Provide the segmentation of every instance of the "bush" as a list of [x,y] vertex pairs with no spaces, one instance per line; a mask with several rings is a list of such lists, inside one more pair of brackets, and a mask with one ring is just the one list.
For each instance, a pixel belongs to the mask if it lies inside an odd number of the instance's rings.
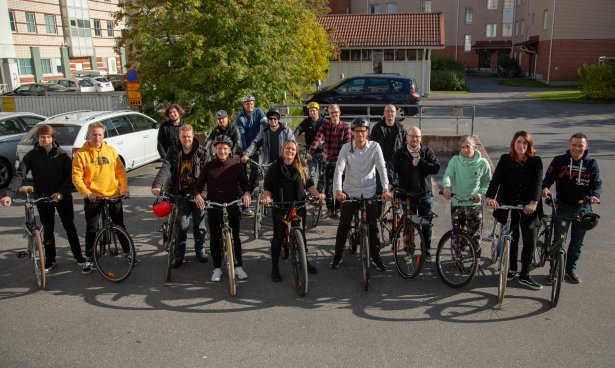
[[460,62],[454,61],[454,60],[439,56],[432,56],[431,64],[431,68],[432,72],[435,71],[443,71],[450,70],[458,72],[462,74],[465,73],[465,66]]
[[433,71],[432,69],[431,78],[431,83],[430,85],[432,90],[436,90],[461,91],[466,89],[466,81],[464,73],[452,70],[439,70]]
[[615,100],[615,65],[605,64],[601,65],[593,64],[584,64],[578,71],[580,77],[579,86],[581,92],[589,99],[604,100],[604,101]]

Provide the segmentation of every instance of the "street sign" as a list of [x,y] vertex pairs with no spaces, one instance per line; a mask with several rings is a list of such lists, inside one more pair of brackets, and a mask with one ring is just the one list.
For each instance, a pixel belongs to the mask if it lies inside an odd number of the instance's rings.
[[2,111],[7,112],[15,112],[15,101],[14,97],[2,97]]
[[127,71],[126,75],[126,79],[128,82],[129,83],[138,83],[139,81],[139,75],[137,71],[135,69],[131,68]]
[[140,83],[127,83],[127,91],[138,91],[140,88]]
[[141,99],[142,97],[140,92],[138,91],[128,91],[127,94],[129,100],[137,99]]

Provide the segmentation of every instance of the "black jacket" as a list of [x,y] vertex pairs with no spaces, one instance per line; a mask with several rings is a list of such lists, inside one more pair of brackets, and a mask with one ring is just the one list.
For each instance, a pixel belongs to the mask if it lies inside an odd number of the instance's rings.
[[[170,178],[171,182],[171,193],[176,194],[179,192],[179,175],[181,155],[183,149],[181,145],[177,145],[169,149],[161,167],[158,172],[152,184],[152,188],[163,188],[166,181]],[[198,140],[194,138],[193,143],[193,151],[197,150],[192,157],[195,181],[199,176],[204,165],[209,159],[209,155],[204,146],[200,146]]]
[[59,193],[66,198],[72,198],[72,160],[64,150],[54,141],[53,146],[50,152],[46,152],[37,142],[32,150],[27,153],[20,162],[20,164],[13,177],[6,191],[6,195],[13,196],[21,186],[28,173],[32,172],[34,188],[37,196],[50,196],[55,193]]
[[585,196],[593,196],[600,197],[602,188],[602,182],[598,162],[594,159],[589,157],[589,153],[587,149],[580,161],[574,161],[569,150],[563,155],[554,157],[546,172],[542,185],[543,188],[549,188],[555,183],[558,202],[573,206],[577,206],[579,201],[584,199]]
[[[308,149],[312,144],[315,138],[317,132],[321,125],[327,121],[324,117],[320,117],[315,127],[312,123],[312,117],[307,117],[309,118],[304,119],[295,130],[293,133],[296,139],[300,134],[305,133],[305,142]],[[324,151],[324,145],[321,145],[315,149],[315,154],[322,154]]]
[[[381,118],[374,126],[371,131],[369,139],[376,142],[380,144],[384,155],[385,149],[385,133],[386,125],[385,121]],[[398,150],[406,146],[406,142],[405,138],[407,131],[399,121],[395,121],[395,125],[398,127],[398,132],[394,142],[394,147],[392,147],[392,152],[394,153]],[[385,154],[385,160],[388,164],[388,158],[390,161],[390,157],[387,158]]]
[[[300,178],[300,176],[297,172],[291,179],[285,176],[282,171],[284,164],[282,159],[277,159],[268,169],[264,179],[264,190],[271,192],[273,201],[289,202],[297,200],[304,200],[306,196],[306,190],[312,186],[315,186],[313,180],[308,176],[307,181],[304,185]],[[283,194],[285,185],[295,185],[296,195],[294,198],[284,198]]]
[[179,129],[181,126],[186,124],[183,120],[176,126],[169,120],[162,123],[159,128],[158,132],[157,143],[157,149],[162,159],[166,157],[167,153],[170,148],[179,144]]
[[398,187],[408,192],[415,193],[428,192],[425,194],[431,194],[431,175],[437,174],[440,168],[440,163],[432,149],[426,146],[421,144],[419,150],[419,154],[421,159],[416,167],[412,164],[413,159],[406,145],[395,152],[387,166],[388,174],[390,181],[394,187]]
[[232,154],[242,156],[243,152],[241,142],[241,136],[239,130],[237,126],[233,124],[229,124],[224,132],[221,130],[220,126],[217,126],[212,130],[205,143],[205,147],[208,152],[213,155],[214,154],[212,145],[214,140],[217,136],[224,135],[230,138],[233,143],[233,147],[231,149]]

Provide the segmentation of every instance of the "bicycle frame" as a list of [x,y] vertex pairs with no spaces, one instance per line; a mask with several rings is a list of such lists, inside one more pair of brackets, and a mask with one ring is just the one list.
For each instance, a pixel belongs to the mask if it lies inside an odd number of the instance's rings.
[[370,254],[369,235],[369,224],[367,220],[367,213],[365,205],[368,202],[378,201],[378,199],[372,198],[367,199],[362,196],[358,198],[348,197],[342,204],[342,205],[347,202],[351,203],[354,202],[359,204],[353,217],[354,221],[349,232],[349,239],[354,231],[355,235],[355,240],[354,245],[351,239],[351,247],[356,245],[357,240],[358,242],[362,267],[362,279],[363,287],[366,292],[369,288],[369,268],[371,260]]

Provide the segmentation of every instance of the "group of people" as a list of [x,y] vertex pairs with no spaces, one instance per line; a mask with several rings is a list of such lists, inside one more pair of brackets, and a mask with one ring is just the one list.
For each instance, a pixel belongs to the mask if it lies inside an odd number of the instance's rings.
[[[228,113],[222,109],[216,113],[217,124],[202,146],[195,138],[193,128],[182,120],[184,110],[174,103],[164,112],[168,120],[159,128],[158,147],[163,163],[153,181],[151,192],[157,199],[163,190],[180,198],[181,207],[179,236],[173,267],[178,268],[184,263],[188,229],[192,218],[196,258],[201,262],[208,262],[205,240],[208,223],[213,264],[212,282],[222,279],[221,231],[222,213],[220,209],[206,208],[206,199],[224,204],[241,198],[243,207],[229,206],[228,213],[234,241],[237,277],[245,280],[248,276],[243,267],[239,227],[241,214],[250,216],[251,193],[255,186],[257,169],[252,162],[270,165],[265,175],[263,203],[302,201],[308,195],[326,201],[328,218],[339,219],[331,268],[336,270],[341,265],[344,246],[358,202],[346,199],[380,197],[382,201],[389,201],[394,187],[415,195],[410,211],[431,219],[434,205],[431,176],[440,172],[440,163],[433,150],[422,143],[422,131],[415,126],[407,130],[397,119],[395,105],[385,105],[383,118],[370,130],[370,120],[359,117],[350,122],[342,122],[340,106],[328,105],[329,119],[323,118],[318,103],[307,104],[308,116],[294,131],[281,123],[279,110],[271,109],[266,113],[254,105],[254,96],[246,96],[234,124],[230,124]],[[551,195],[550,189],[555,183],[559,207],[555,238],[569,227],[571,215],[591,210],[591,204],[598,203],[602,191],[598,163],[588,155],[588,138],[580,132],[571,136],[566,154],[554,158],[543,177],[542,160],[536,153],[532,137],[528,132],[520,131],[513,135],[509,152],[501,156],[492,177],[490,164],[480,153],[473,137],[463,136],[459,143],[460,153],[452,158],[445,170],[442,182],[444,198],[451,201],[451,213],[459,213],[467,231],[479,244],[484,202],[491,207],[498,222],[505,223],[509,212],[498,208],[501,204],[523,205],[523,211],[511,213],[513,236],[511,247],[509,280],[519,276],[519,282],[535,289],[543,288],[529,274],[542,208],[542,197]],[[38,203],[38,210],[45,229],[46,270],[55,266],[54,209],[57,209],[66,231],[73,255],[86,274],[92,271],[92,248],[101,207],[96,197],[128,197],[129,193],[124,166],[114,150],[103,141],[105,125],[93,122],[88,129],[89,139],[72,159],[54,141],[55,133],[50,126],[40,125],[36,133],[38,140],[33,150],[24,157],[1,203],[9,207],[12,197],[31,170],[38,196],[48,196],[56,204]],[[272,282],[281,281],[278,264],[285,233],[284,209],[273,208],[273,236],[271,240]],[[379,271],[387,270],[380,256],[377,221],[382,207],[378,201],[367,202],[365,210],[369,225],[372,262]],[[571,283],[580,283],[576,267],[581,254],[585,231],[573,226],[564,275]],[[86,217],[85,257],[82,253],[73,219],[71,181],[83,197]],[[432,225],[422,225],[421,231],[426,242],[425,261],[431,262]],[[113,223],[123,226],[122,203],[120,199],[110,210]],[[306,160],[301,157],[296,137],[304,133],[307,147]],[[325,168],[320,183],[313,181],[318,166]],[[518,243],[522,237],[521,269],[518,274]],[[318,270],[308,262],[308,271],[315,274]],[[299,214],[305,221],[305,210],[300,210]],[[246,165],[251,165],[249,178]]]

